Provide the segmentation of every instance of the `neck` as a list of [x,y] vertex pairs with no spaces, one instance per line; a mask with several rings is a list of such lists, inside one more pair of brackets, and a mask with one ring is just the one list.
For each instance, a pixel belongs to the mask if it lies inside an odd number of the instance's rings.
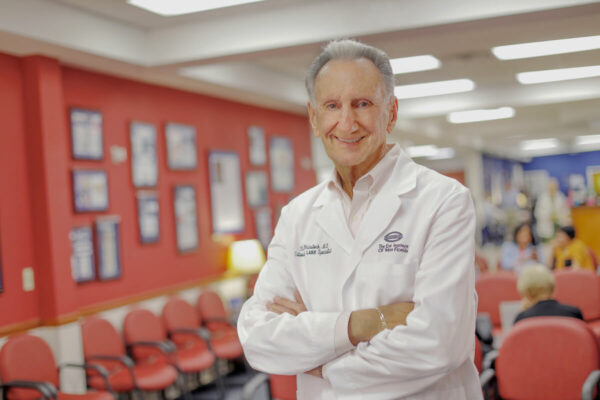
[[346,167],[347,166],[336,165],[336,170],[340,179],[343,189],[352,200],[353,194],[353,188],[356,182],[378,164],[385,155],[393,146],[392,144],[389,145],[383,144],[375,154],[371,161],[364,164]]

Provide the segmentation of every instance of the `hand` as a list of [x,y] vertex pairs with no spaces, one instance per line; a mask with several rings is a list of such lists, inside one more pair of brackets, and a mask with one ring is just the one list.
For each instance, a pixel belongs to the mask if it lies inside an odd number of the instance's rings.
[[322,371],[322,366],[317,367],[309,371],[305,372],[306,374],[311,375],[318,378],[323,378]]
[[[360,342],[368,341],[384,329],[383,325],[380,319],[379,314],[375,309],[362,309],[364,310],[353,311],[350,316],[348,327],[348,335],[351,343],[355,346]],[[406,319],[408,315],[414,308],[414,303],[410,302],[401,302],[379,307],[383,315],[389,329],[393,329],[396,325],[406,325]]]
[[267,302],[266,306],[267,310],[277,313],[277,314],[288,313],[295,316],[307,310],[305,304],[304,304],[299,292],[296,290],[294,293],[295,301],[276,296],[272,302]]

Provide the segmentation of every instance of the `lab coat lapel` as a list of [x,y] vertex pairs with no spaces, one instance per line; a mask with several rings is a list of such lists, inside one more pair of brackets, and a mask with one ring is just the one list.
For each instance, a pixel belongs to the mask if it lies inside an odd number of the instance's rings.
[[317,212],[317,223],[327,234],[334,241],[348,254],[350,254],[354,240],[345,218],[341,201],[338,196],[334,196],[328,188],[325,188],[314,206],[321,208]]
[[361,223],[357,239],[357,245],[355,251],[359,251],[362,253],[389,227],[400,208],[402,203],[402,195],[412,191],[416,186],[416,167],[413,161],[406,155],[402,152],[400,152],[392,174],[376,196],[372,201]]

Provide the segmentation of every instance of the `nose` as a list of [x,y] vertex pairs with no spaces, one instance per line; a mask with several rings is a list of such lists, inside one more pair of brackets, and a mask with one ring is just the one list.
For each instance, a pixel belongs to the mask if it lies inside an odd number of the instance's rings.
[[358,124],[356,118],[356,114],[354,108],[350,106],[344,106],[341,111],[339,120],[338,125],[338,129],[343,133],[352,133],[358,129]]

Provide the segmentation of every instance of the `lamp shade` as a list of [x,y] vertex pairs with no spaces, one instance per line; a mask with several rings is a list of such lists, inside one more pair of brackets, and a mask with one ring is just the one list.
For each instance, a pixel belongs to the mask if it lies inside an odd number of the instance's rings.
[[234,271],[242,273],[256,273],[261,269],[265,262],[265,255],[261,243],[256,239],[249,240],[236,241],[231,244],[228,251],[227,264],[228,269]]

